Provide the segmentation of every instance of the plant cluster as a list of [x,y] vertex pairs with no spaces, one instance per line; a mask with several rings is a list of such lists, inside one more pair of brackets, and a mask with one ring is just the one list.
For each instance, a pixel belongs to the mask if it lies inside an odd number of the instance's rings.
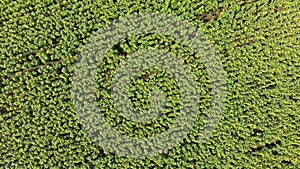
[[[65,0],[61,1],[49,0],[44,1],[36,0],[21,1],[3,0],[0,5],[0,168],[210,168],[299,168],[300,164],[300,129],[300,45],[300,22],[299,3],[295,1],[274,1],[262,0],[236,2],[232,1],[157,0],[152,1],[74,0]],[[165,49],[183,59],[193,73],[199,89],[199,110],[196,124],[183,140],[171,149],[156,156],[143,159],[135,159],[116,156],[93,142],[78,121],[71,94],[74,66],[84,45],[93,33],[120,16],[142,11],[167,13],[181,17],[193,23],[209,37],[217,51],[226,73],[228,91],[225,110],[221,121],[211,137],[203,142],[198,141],[211,103],[211,82],[205,70],[205,64],[195,58],[192,50],[172,37],[156,34],[135,35],[123,40],[109,51],[97,70],[97,99],[105,118],[109,125],[122,134],[132,137],[150,137],[165,131],[177,120],[181,93],[178,86],[169,74],[159,69],[148,69],[136,75],[130,84],[129,97],[137,110],[147,110],[151,106],[148,98],[150,90],[158,86],[166,95],[166,108],[161,117],[146,125],[127,120],[116,111],[110,99],[110,91],[111,81],[115,69],[125,57],[133,52],[149,48]]]

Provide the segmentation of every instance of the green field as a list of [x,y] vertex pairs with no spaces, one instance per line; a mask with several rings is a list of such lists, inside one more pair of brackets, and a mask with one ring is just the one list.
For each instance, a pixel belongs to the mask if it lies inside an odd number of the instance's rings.
[[[59,1],[53,0],[15,0],[2,0],[0,4],[0,154],[0,168],[165,168],[300,168],[300,9],[299,1],[273,0],[221,1],[173,0],[136,1],[118,0],[63,0]],[[160,34],[144,34],[134,35],[122,40],[111,48],[97,70],[96,96],[99,107],[108,124],[121,134],[137,138],[151,137],[168,130],[178,117],[181,92],[178,85],[171,75],[161,70],[149,69],[134,76],[129,89],[129,97],[134,107],[140,111],[149,109],[151,105],[148,97],[151,90],[160,89],[166,94],[167,105],[163,115],[153,122],[146,125],[126,119],[114,108],[110,91],[111,83],[114,72],[122,60],[135,52],[146,49],[164,49],[183,59],[193,73],[199,90],[199,110],[196,122],[189,133],[171,149],[157,155],[143,158],[132,158],[115,155],[96,143],[83,128],[75,109],[72,92],[74,81],[75,66],[90,37],[100,29],[108,25],[114,20],[138,12],[152,12],[168,14],[179,17],[197,26],[207,37],[213,46],[225,72],[226,84],[226,97],[223,114],[218,125],[207,140],[200,141],[205,119],[208,115],[212,98],[211,87],[212,82],[201,59],[196,58],[193,50],[173,37]],[[93,134],[100,137],[101,131]]]

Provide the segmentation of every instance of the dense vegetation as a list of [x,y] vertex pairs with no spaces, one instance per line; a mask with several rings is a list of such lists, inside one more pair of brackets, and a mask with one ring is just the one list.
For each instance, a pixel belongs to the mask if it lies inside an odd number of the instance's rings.
[[[300,9],[298,1],[228,1],[160,0],[152,1],[98,0],[74,1],[64,0],[60,2],[52,0],[44,1],[33,0],[27,1],[2,0],[0,4],[0,93],[0,166],[7,168],[75,168],[206,168],[299,168],[300,164],[300,44]],[[119,132],[134,137],[148,137],[164,131],[174,122],[177,116],[179,97],[178,86],[170,75],[160,70],[150,69],[135,76],[129,92],[133,104],[138,110],[147,109],[151,106],[148,97],[149,91],[145,86],[150,88],[156,85],[165,91],[168,105],[165,114],[149,125],[145,125],[128,121],[112,109],[109,100],[107,80],[112,78],[112,71],[120,61],[133,52],[148,48],[166,49],[184,59],[196,76],[201,95],[200,100],[199,116],[195,125],[186,137],[173,148],[159,155],[142,159],[129,158],[116,156],[96,144],[83,129],[79,122],[72,100],[72,84],[76,61],[89,37],[98,30],[118,17],[137,12],[148,12],[166,13],[178,16],[198,26],[212,42],[224,67],[227,84],[227,97],[222,119],[210,138],[204,142],[199,142],[198,138],[211,103],[210,80],[203,63],[193,59],[192,51],[172,37],[157,34],[137,35],[124,39],[108,51],[105,62],[98,68],[97,85],[97,96],[107,122]]]

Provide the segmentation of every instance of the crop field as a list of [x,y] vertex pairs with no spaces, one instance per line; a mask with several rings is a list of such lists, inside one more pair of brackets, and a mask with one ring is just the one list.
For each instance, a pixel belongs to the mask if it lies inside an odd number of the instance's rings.
[[[201,0],[131,0],[1,0],[0,8],[0,168],[121,168],[192,168],[300,168],[300,2],[295,0],[246,0],[241,1]],[[204,35],[207,41],[200,38],[191,25]],[[190,47],[200,40],[202,49]],[[173,18],[181,18],[175,24],[171,22]],[[135,23],[131,16],[140,16]],[[175,32],[165,33],[165,29],[171,30]],[[140,144],[140,140],[151,140]],[[159,32],[151,32],[158,27]],[[135,68],[140,72],[129,71]],[[153,65],[160,65],[165,68],[160,68]],[[135,112],[147,112],[142,115]],[[168,16],[165,20],[158,18]],[[91,80],[96,83],[90,86]],[[102,56],[101,49],[105,50]]]

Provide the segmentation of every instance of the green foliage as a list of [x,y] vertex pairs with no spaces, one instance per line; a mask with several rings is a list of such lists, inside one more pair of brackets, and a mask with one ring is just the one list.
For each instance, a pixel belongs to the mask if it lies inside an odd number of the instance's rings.
[[[0,154],[0,168],[150,168],[300,168],[299,130],[300,124],[300,62],[299,30],[300,21],[298,1],[251,1],[247,2],[195,1],[186,0],[178,1],[109,1],[105,0],[69,1],[19,1],[3,0],[0,4]],[[160,70],[146,70],[137,75],[131,83],[130,98],[138,110],[148,109],[150,103],[147,98],[152,87],[157,85],[166,93],[168,102],[164,114],[155,121],[145,125],[126,120],[112,106],[109,89],[114,70],[127,55],[135,51],[149,48],[166,49],[182,58],[191,69],[199,85],[200,104],[197,122],[190,133],[172,149],[156,156],[143,159],[133,159],[115,156],[93,143],[78,122],[70,91],[74,65],[83,46],[93,33],[113,20],[126,14],[131,14],[138,11],[155,11],[177,15],[197,25],[212,41],[224,66],[228,87],[226,106],[223,118],[210,139],[203,143],[199,141],[201,131],[211,103],[210,80],[205,70],[205,64],[195,58],[192,50],[172,37],[157,34],[145,35],[135,35],[123,40],[108,53],[98,70],[97,83],[97,95],[100,108],[109,124],[120,133],[133,137],[149,137],[165,131],[176,119],[180,100],[178,87],[170,75]]]

